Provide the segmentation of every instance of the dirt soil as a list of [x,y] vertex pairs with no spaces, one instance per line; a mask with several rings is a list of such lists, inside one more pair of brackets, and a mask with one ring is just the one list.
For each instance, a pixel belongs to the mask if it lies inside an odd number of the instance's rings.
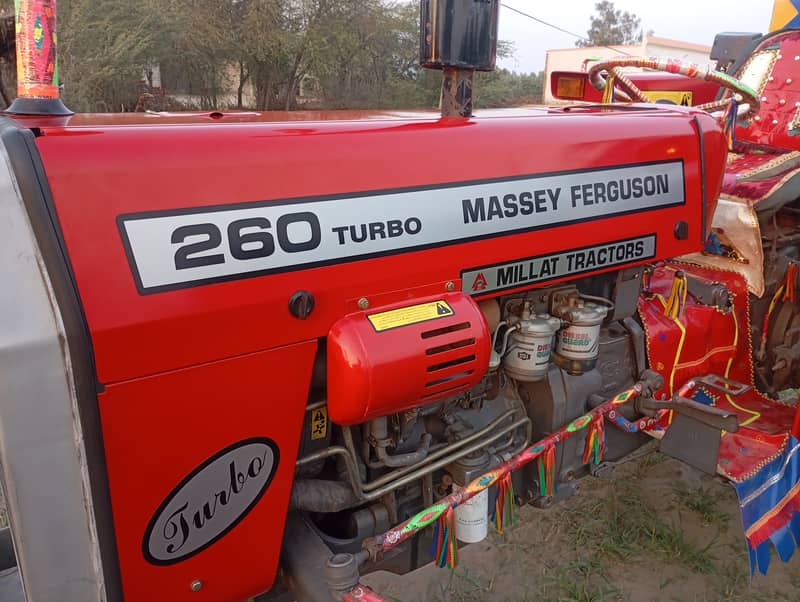
[[717,601],[800,600],[800,553],[785,565],[774,554],[768,578],[757,573],[752,579],[734,489],[723,480],[705,474],[656,452],[617,467],[607,479],[584,478],[579,495],[543,511],[526,505],[518,511],[516,524],[499,536],[490,525],[490,535],[484,542],[460,549],[460,563],[454,572],[428,565],[405,577],[382,572],[365,576],[364,581],[388,600],[411,601],[634,601]]

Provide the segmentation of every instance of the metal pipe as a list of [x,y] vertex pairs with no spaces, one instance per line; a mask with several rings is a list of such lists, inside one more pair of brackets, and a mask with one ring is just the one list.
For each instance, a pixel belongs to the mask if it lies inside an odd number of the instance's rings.
[[[650,379],[645,379],[600,405],[595,409],[548,435],[532,447],[524,446],[523,450],[489,472],[474,479],[469,486],[458,490],[438,501],[437,506],[426,508],[404,522],[385,533],[363,542],[363,548],[370,552],[370,559],[375,559],[381,554],[401,544],[439,517],[446,511],[464,503],[492,485],[507,474],[519,469],[540,457],[547,449],[584,431],[597,418],[602,418],[620,405],[631,401],[642,393],[643,389],[651,387]],[[426,522],[419,522],[421,517],[426,517]]]
[[433,472],[465,456],[480,450],[485,446],[490,444],[507,434],[523,426],[526,428],[526,441],[525,446],[530,440],[530,434],[532,430],[531,420],[526,417],[511,424],[492,436],[488,440],[478,442],[469,447],[457,452],[454,456],[445,458],[434,463],[425,465],[411,473],[380,489],[365,494],[365,501],[373,501],[396,489],[419,479],[426,474]]
[[394,468],[414,465],[424,461],[429,451],[432,439],[431,434],[426,432],[421,436],[419,444],[415,452],[396,454],[392,455],[387,452],[385,447],[380,447],[376,448],[376,454],[379,460],[384,463],[387,467]]
[[[532,425],[530,420],[527,416],[501,429],[488,437],[435,462],[429,457],[424,465],[416,468],[410,467],[396,471],[368,484],[374,488],[379,481],[383,481],[387,477],[395,476],[399,473],[408,473],[403,476],[398,477],[379,489],[372,491],[365,491],[366,484],[361,483],[352,458],[349,454],[348,450],[339,446],[333,446],[307,456],[297,461],[297,466],[336,455],[345,455],[348,469],[350,483],[358,499],[358,503],[373,501],[394,490],[412,482],[486,446],[521,427],[525,427],[525,441],[523,447],[530,441],[532,430]],[[511,410],[482,430],[459,442],[474,441],[476,437],[496,427],[497,423],[515,412]],[[451,450],[455,445],[439,451],[438,455]]]
[[444,66],[441,93],[441,117],[472,117],[473,83],[474,70]]
[[350,483],[355,493],[361,498],[363,498],[363,491],[358,473],[357,468],[352,457],[348,452],[348,450],[340,446],[332,446],[308,455],[296,461],[296,466],[302,466],[306,464],[337,455],[344,456]]
[[[448,454],[484,436],[500,425],[506,419],[512,417],[518,413],[516,410],[509,410],[481,430],[437,451],[429,453],[424,462],[431,462]],[[379,487],[411,471],[415,468],[412,466],[397,470],[382,476],[369,483],[365,483],[363,487],[365,491],[369,491],[377,487]]]

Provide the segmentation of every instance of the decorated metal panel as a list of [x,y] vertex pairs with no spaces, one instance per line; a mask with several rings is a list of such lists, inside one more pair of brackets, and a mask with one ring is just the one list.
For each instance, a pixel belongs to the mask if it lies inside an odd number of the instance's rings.
[[273,584],[316,344],[310,342],[114,385],[99,396],[121,573],[126,600],[133,602],[157,600],[240,601],[266,590]]
[[[410,299],[408,291],[453,282],[456,288],[463,270],[656,234],[655,257],[669,257],[701,249],[703,213],[701,174],[705,167],[706,213],[712,212],[722,176],[724,140],[715,121],[703,112],[677,108],[518,112],[507,118],[248,123],[153,127],[45,127],[38,140],[94,342],[99,380],[108,383],[323,336],[364,297],[388,304]],[[313,295],[314,309],[303,321],[289,313],[289,299],[301,289]],[[685,220],[689,238],[677,238],[676,225]],[[618,268],[616,264],[596,264],[590,273]],[[568,279],[578,272],[561,270],[553,281]],[[705,156],[701,162],[699,127],[704,133]],[[628,263],[647,262],[650,252]]]

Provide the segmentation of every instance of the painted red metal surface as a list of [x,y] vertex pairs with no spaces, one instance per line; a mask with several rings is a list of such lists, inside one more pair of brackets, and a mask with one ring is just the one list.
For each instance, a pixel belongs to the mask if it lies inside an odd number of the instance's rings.
[[[126,600],[181,599],[232,600],[268,588],[273,578],[317,342],[344,316],[358,311],[358,299],[368,297],[371,308],[384,308],[461,289],[461,270],[649,234],[657,235],[656,260],[701,249],[703,215],[712,213],[724,171],[725,141],[712,117],[691,109],[581,109],[570,111],[524,111],[484,119],[376,118],[357,121],[264,122],[261,115],[231,123],[205,115],[188,118],[206,123],[181,124],[175,115],[143,125],[63,125],[69,121],[34,120],[41,129],[37,142],[91,334],[99,381],[106,386],[99,399]],[[353,261],[145,294],[138,290],[117,222],[118,216],[140,212],[217,209],[237,203],[377,191],[671,160],[684,162],[685,204],[607,217],[598,205],[597,219]],[[281,455],[280,466],[262,499],[232,530],[193,556],[169,566],[153,565],[143,555],[143,536],[158,509],[179,483],[216,453],[249,436],[273,439]],[[303,320],[290,313],[289,300],[300,289],[314,295],[314,310]],[[688,223],[688,238],[676,236],[676,223]],[[193,579],[204,583],[199,592],[189,592]],[[702,127],[705,155],[701,158],[698,126]],[[436,203],[436,190],[430,191],[430,203]]]
[[[91,331],[100,382],[109,383],[326,335],[335,321],[356,308],[356,299],[384,294],[383,304],[409,298],[407,290],[458,279],[464,268],[654,232],[658,234],[658,257],[669,257],[701,249],[701,164],[697,132],[686,110],[532,112],[530,117],[437,120],[213,125],[209,126],[45,128],[38,142]],[[686,205],[519,234],[329,266],[148,295],[138,294],[115,221],[125,213],[374,190],[673,159],[683,159],[686,173]],[[707,214],[711,216],[722,176],[724,141],[715,122],[702,111],[695,114],[705,133]],[[316,310],[305,320],[296,320],[288,311],[288,298],[301,287],[316,295]],[[672,231],[680,219],[689,222],[689,239],[677,240]]]
[[[676,91],[692,93],[692,105],[697,105],[715,100],[720,86],[703,80],[666,73],[656,73],[644,72],[642,73],[626,73],[633,83],[643,91]],[[594,88],[588,80],[588,73],[579,71],[554,71],[551,73],[550,84],[551,94],[556,98],[560,98],[557,94],[558,81],[560,77],[579,78],[584,80],[584,96],[578,100],[600,103],[602,99],[602,92]]]
[[331,419],[338,424],[355,424],[415,407],[475,386],[484,376],[489,363],[490,337],[485,318],[475,302],[461,292],[418,299],[410,309],[407,305],[351,314],[334,325],[327,340],[328,384],[328,409]]
[[[238,602],[269,589],[274,580],[290,490],[316,342],[308,342],[108,386],[99,398],[121,574],[127,602],[176,601]],[[276,471],[258,503],[229,531],[205,549],[172,564],[158,565],[145,559],[148,525],[176,487],[216,453],[237,442],[257,437],[272,439],[279,450]],[[238,500],[224,500],[214,494],[225,490],[234,499],[230,479],[222,478],[206,484],[209,508],[191,505],[160,530],[176,550],[176,559],[192,545],[192,540],[215,528],[212,514],[227,525],[225,514]],[[234,465],[236,475],[243,475],[247,464]],[[201,582],[198,591],[191,590],[192,582]],[[201,527],[195,522],[199,510]],[[244,488],[238,495],[249,495]]]

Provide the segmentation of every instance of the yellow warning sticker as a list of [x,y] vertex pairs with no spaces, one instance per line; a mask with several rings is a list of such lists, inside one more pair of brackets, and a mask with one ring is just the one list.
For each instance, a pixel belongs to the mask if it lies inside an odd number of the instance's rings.
[[327,407],[322,407],[312,411],[311,424],[311,439],[314,440],[322,439],[326,438],[328,421],[327,414]]
[[679,105],[684,106],[692,106],[692,91],[658,90],[643,90],[642,93],[652,102],[658,103],[659,102]]
[[377,332],[380,332],[391,329],[446,317],[453,315],[454,311],[445,300],[441,300],[410,306],[388,311],[369,315],[367,317]]

